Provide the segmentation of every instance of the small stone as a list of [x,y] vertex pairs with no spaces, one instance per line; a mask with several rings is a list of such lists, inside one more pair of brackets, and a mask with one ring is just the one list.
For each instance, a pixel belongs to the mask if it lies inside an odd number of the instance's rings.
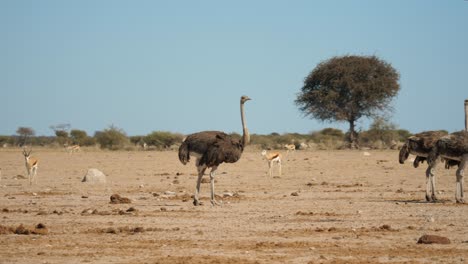
[[139,210],[135,209],[137,208],[131,207],[127,209],[126,212],[136,212]]
[[385,224],[381,226],[380,229],[385,230],[391,230],[391,226],[387,224]]
[[111,195],[110,199],[110,203],[112,204],[116,204],[131,203],[131,200],[129,198],[123,197],[122,197],[118,194],[115,194]]
[[420,237],[417,243],[420,244],[450,244],[451,242],[448,238],[440,236],[434,235],[422,235],[424,236]]
[[291,193],[291,196],[299,196],[299,193],[298,192],[295,192]]
[[88,209],[84,209],[81,213],[82,214],[92,214],[93,212],[93,210],[89,208]]

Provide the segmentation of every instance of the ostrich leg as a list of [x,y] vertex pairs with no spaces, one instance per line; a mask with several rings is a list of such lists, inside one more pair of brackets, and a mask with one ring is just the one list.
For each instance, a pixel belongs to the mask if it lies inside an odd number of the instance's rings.
[[220,204],[215,200],[214,179],[215,181],[215,171],[217,170],[217,166],[213,166],[210,172],[210,176],[211,194],[211,202],[213,206],[218,205]]
[[455,196],[457,204],[458,203],[465,203],[464,198],[464,173],[466,166],[468,162],[468,154],[465,154],[462,158],[462,160],[456,172],[456,180],[457,178],[456,187],[456,191]]
[[435,192],[435,178],[434,171],[437,166],[438,161],[436,161],[432,163],[434,164],[430,164],[427,169],[426,172],[426,201],[430,202],[434,202],[438,200],[437,199]]
[[[199,201],[199,195],[201,183],[202,178],[206,169],[206,166],[201,166],[197,165],[198,175],[196,188],[194,196],[194,200],[193,202],[194,206],[197,206],[202,204]],[[198,161],[197,159],[197,163],[198,165]]]

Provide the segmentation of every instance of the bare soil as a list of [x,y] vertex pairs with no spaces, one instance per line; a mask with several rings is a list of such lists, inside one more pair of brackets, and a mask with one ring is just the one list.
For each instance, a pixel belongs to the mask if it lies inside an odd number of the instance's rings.
[[[297,151],[284,158],[282,177],[274,167],[274,177],[267,176],[267,162],[263,160],[258,149],[249,146],[238,163],[220,165],[216,178],[217,199],[223,205],[212,207],[209,201],[209,184],[202,184],[201,196],[202,206],[193,206],[191,197],[195,188],[196,179],[193,161],[186,166],[180,164],[175,151],[124,151],[112,152],[90,149],[71,154],[57,149],[35,149],[33,155],[39,158],[38,183],[30,187],[26,173],[21,149],[0,149],[0,263],[303,263],[468,263],[468,205],[454,203],[455,170],[438,169],[437,176],[439,203],[425,203],[425,165],[415,170],[410,162],[403,165],[398,164],[396,151],[369,151],[371,156],[363,155],[363,151]],[[107,175],[107,184],[90,184],[81,182],[88,168],[97,168]],[[417,244],[422,235],[435,235],[448,238],[451,244]],[[111,203],[110,197],[115,194],[129,199],[128,203]],[[15,232],[18,228],[26,233]]]

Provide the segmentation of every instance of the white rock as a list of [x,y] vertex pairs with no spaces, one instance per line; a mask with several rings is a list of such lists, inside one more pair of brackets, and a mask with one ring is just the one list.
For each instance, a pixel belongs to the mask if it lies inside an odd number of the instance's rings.
[[106,183],[106,176],[104,173],[97,169],[93,168],[90,169],[89,168],[86,174],[82,180],[82,182],[93,183]]

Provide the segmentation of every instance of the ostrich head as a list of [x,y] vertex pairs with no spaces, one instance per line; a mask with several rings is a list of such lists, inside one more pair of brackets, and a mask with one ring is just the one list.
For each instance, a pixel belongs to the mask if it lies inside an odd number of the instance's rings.
[[243,104],[247,101],[252,99],[248,97],[249,96],[243,95],[240,100],[241,104]]
[[408,158],[410,153],[409,152],[408,145],[409,144],[405,143],[400,150],[399,155],[399,162],[400,164],[404,164],[405,160]]

